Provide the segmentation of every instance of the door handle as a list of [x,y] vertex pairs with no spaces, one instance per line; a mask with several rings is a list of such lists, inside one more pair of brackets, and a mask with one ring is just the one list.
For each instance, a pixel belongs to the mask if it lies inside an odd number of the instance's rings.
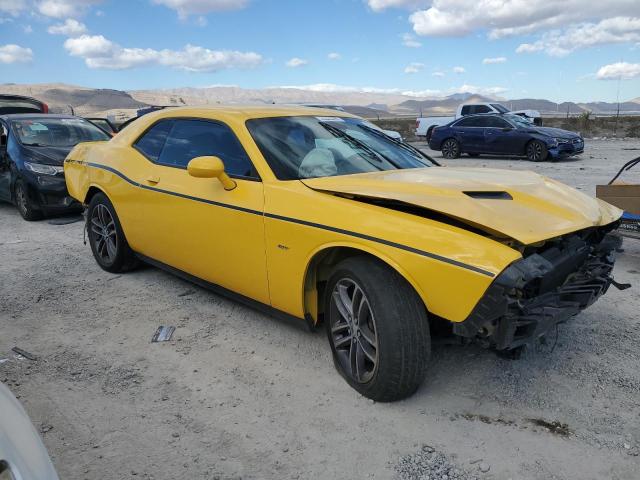
[[151,184],[155,184],[159,183],[160,179],[160,177],[158,176],[149,176],[146,181]]

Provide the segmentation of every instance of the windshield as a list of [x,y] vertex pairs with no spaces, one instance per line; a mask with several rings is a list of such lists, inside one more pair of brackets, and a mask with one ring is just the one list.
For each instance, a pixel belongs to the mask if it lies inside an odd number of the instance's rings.
[[505,115],[504,118],[519,127],[528,128],[532,128],[530,127],[535,126],[531,124],[533,123],[519,115],[511,114],[507,115]]
[[297,116],[254,119],[247,121],[247,127],[275,175],[279,180],[286,180],[332,176],[388,170],[431,166],[428,161],[407,147],[385,136],[379,128],[370,123],[357,118]]
[[500,113],[508,113],[509,111],[508,109],[500,104],[491,104],[494,109]]
[[84,119],[78,118],[52,118],[40,117],[12,121],[13,129],[22,144],[26,146],[67,147],[72,147],[81,142],[90,141],[110,140],[109,135],[99,128]]

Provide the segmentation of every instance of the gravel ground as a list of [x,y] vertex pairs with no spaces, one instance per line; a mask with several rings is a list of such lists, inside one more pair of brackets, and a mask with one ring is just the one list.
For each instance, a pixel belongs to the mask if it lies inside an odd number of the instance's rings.
[[[634,283],[628,291],[611,290],[602,300],[558,329],[558,335],[514,362],[474,346],[435,345],[428,379],[413,398],[392,404],[373,403],[353,392],[334,370],[325,337],[273,319],[150,267],[120,276],[100,271],[82,240],[82,224],[53,225],[46,221],[25,223],[11,206],[1,204],[0,209],[0,355],[0,378],[18,395],[41,433],[62,479],[334,479],[619,479],[638,480],[640,472],[640,241],[628,241],[615,269],[616,280]],[[461,159],[445,163],[535,170],[578,187],[593,195],[595,183],[607,180],[624,161],[634,157],[638,142],[590,141],[582,160],[537,165],[511,159]],[[150,344],[150,338],[159,325],[177,326],[171,342]],[[39,356],[37,361],[16,358],[9,350],[16,345]]]

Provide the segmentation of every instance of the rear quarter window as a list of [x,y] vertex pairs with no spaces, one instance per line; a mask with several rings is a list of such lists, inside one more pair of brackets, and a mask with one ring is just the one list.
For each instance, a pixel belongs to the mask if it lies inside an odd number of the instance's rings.
[[160,156],[168,135],[174,123],[174,120],[164,120],[155,124],[148,130],[132,145],[145,156],[154,162],[158,162]]

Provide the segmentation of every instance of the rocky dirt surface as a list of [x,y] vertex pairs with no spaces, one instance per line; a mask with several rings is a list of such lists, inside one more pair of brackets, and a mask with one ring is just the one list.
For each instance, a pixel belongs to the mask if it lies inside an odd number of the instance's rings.
[[[374,403],[354,393],[334,370],[325,336],[283,323],[150,267],[119,276],[100,271],[82,240],[82,222],[55,226],[46,221],[25,223],[10,205],[0,205],[0,362],[0,377],[20,399],[40,432],[62,479],[350,479],[371,478],[405,480],[423,479],[601,479],[638,480],[640,473],[640,243],[628,241],[615,269],[616,280],[634,285],[623,293],[614,289],[590,308],[559,328],[556,335],[518,360],[509,360],[475,346],[434,345],[429,377],[415,396],[393,404]],[[593,193],[595,183],[606,180],[625,159],[633,157],[637,142],[588,142],[586,155],[579,161],[535,165],[511,159],[461,159],[447,164],[533,169]],[[149,343],[159,324],[177,326],[171,342]],[[38,356],[36,361],[18,358],[10,351],[15,345]]]

